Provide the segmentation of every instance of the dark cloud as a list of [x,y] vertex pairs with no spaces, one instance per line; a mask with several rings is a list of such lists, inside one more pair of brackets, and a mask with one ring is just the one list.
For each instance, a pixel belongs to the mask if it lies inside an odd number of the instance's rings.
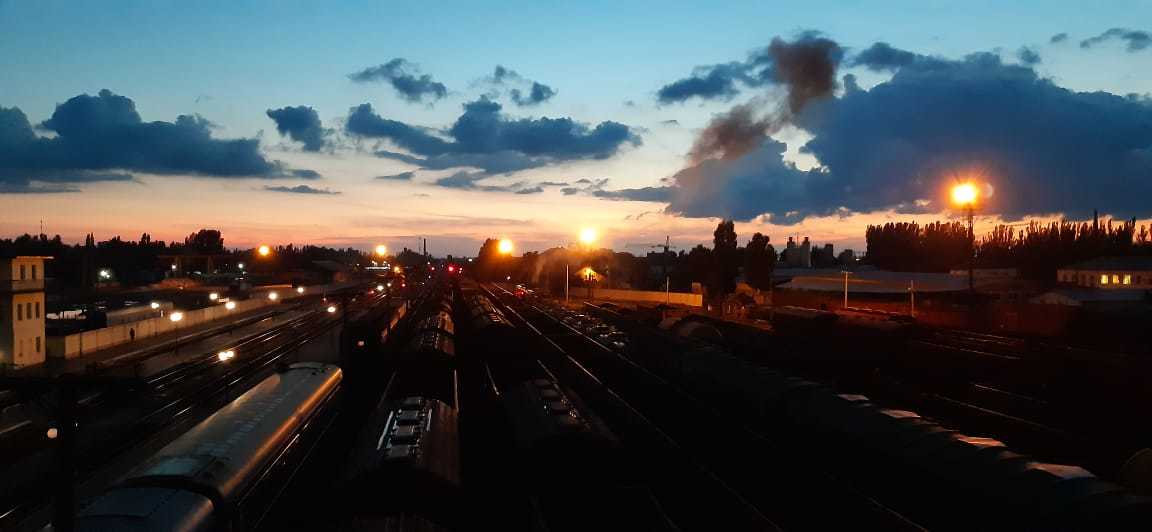
[[527,95],[523,95],[519,89],[511,89],[510,96],[514,103],[521,107],[538,105],[552,98],[557,93],[554,89],[538,82],[533,81]]
[[1032,66],[1039,64],[1042,60],[1042,59],[1038,52],[1030,47],[1024,46],[1017,51],[1017,58],[1023,65]]
[[316,188],[306,185],[298,185],[296,186],[265,186],[264,189],[268,191],[299,194],[324,195],[333,195],[340,194],[340,192],[327,189],[322,189]]
[[751,67],[746,62],[733,62],[729,63],[696,67],[691,75],[663,86],[657,92],[657,100],[662,104],[680,103],[693,98],[721,100],[730,100],[740,92],[741,85],[760,86],[760,82],[750,74]]
[[512,192],[518,194],[528,194],[543,193],[543,188],[539,185],[532,185],[522,181],[504,185],[484,184],[480,182],[492,176],[484,172],[459,171],[451,175],[434,180],[433,184],[440,187],[489,192]]
[[38,137],[25,114],[19,108],[0,108],[0,183],[6,191],[61,191],[69,187],[34,185],[38,183],[79,183],[125,179],[125,174],[106,172],[111,170],[144,172],[163,175],[190,174],[211,177],[319,177],[315,172],[287,169],[281,163],[267,160],[260,151],[258,139],[216,139],[211,136],[211,123],[196,115],[181,115],[173,122],[143,122],[131,99],[103,90],[95,96],[79,95],[57,106],[52,116],[39,126],[55,134],[51,137]]
[[671,202],[672,194],[672,187],[662,186],[660,187],[646,187],[629,189],[613,190],[615,191],[601,190],[593,191],[592,195],[602,198],[637,201],[664,202]]
[[499,103],[483,98],[464,105],[464,112],[448,130],[441,135],[397,121],[381,118],[368,103],[352,108],[346,124],[346,132],[360,137],[385,139],[412,154],[378,151],[376,155],[411,163],[427,169],[470,167],[482,169],[489,173],[505,173],[569,160],[604,159],[616,154],[623,146],[640,144],[640,138],[630,127],[608,120],[591,127],[568,118],[513,119],[506,117]]
[[304,179],[320,179],[322,176],[317,172],[312,170],[306,169],[295,169],[286,171],[285,175],[289,177],[294,177]]
[[[905,212],[937,212],[949,208],[942,200],[947,184],[958,176],[976,174],[992,185],[981,211],[1011,219],[1034,214],[1060,213],[1082,219],[1096,209],[1123,216],[1148,217],[1152,211],[1152,107],[1148,100],[1099,92],[1081,93],[1059,87],[1027,66],[1006,64],[995,54],[977,53],[960,60],[913,61],[870,90],[847,90],[843,97],[815,101],[793,119],[813,137],[801,150],[815,156],[823,167],[804,172],[783,160],[784,145],[765,136],[756,148],[738,157],[704,160],[673,175],[666,211],[692,217],[730,217],[746,221],[763,214],[773,223],[792,224],[813,216],[894,209]],[[626,190],[610,193],[610,198],[656,198],[659,192]]]
[[561,192],[565,195],[588,194],[594,195],[604,189],[609,182],[609,178],[602,178],[594,179],[582,178],[573,182],[573,186],[561,188]]
[[1126,48],[1128,52],[1136,52],[1149,48],[1152,44],[1152,34],[1146,31],[1121,28],[1111,28],[1096,36],[1080,41],[1080,47],[1086,49],[1110,40],[1121,40],[1126,42]]
[[885,42],[877,42],[859,53],[854,57],[851,64],[855,66],[863,66],[874,71],[895,70],[919,60],[924,57],[915,53],[895,48]]
[[447,89],[445,85],[435,81],[427,74],[419,74],[418,66],[401,58],[396,58],[386,63],[364,69],[348,76],[352,81],[361,83],[378,82],[388,83],[406,100],[412,102],[423,102],[426,97],[434,101],[447,97]]
[[296,106],[277,109],[270,109],[265,112],[276,124],[277,130],[282,136],[289,136],[292,140],[303,143],[305,151],[316,152],[323,148],[328,131],[323,128],[317,112],[313,108],[306,106]]
[[415,173],[411,171],[396,174],[376,176],[375,179],[380,180],[407,181],[411,181],[415,175]]
[[821,76],[823,72],[795,69],[795,65],[803,65],[806,70],[818,66],[811,62],[812,56],[821,56],[831,64],[833,70],[842,58],[843,52],[836,43],[813,31],[806,31],[790,43],[776,37],[768,47],[752,52],[745,60],[696,67],[690,76],[665,85],[657,91],[657,100],[662,104],[680,103],[692,98],[727,101],[731,99],[744,88],[762,87],[770,84],[803,84],[800,78],[807,76]]
[[764,114],[758,109],[764,105],[758,100],[737,106],[727,112],[716,116],[697,138],[689,154],[690,161],[696,163],[714,157],[729,159],[740,156],[755,148],[764,137],[773,133],[786,124],[811,101],[830,97],[836,86],[836,69],[843,53],[838,44],[826,38],[813,35],[806,35],[792,42],[774,38],[760,63],[770,63],[775,81],[786,89],[786,104]]
[[660,122],[661,125],[674,126],[678,126],[680,125],[679,121],[674,119],[669,119],[671,120],[664,120]]
[[546,181],[538,183],[539,186],[550,187],[562,187],[570,185],[566,182],[552,181]]
[[[555,96],[557,92],[554,88],[542,83],[525,78],[515,71],[498,64],[491,75],[487,77],[482,81],[498,87],[513,85],[519,85],[520,87],[511,88],[508,93],[510,98],[517,106],[525,107],[538,105],[545,102]],[[500,91],[496,90],[490,95],[494,97],[499,96]]]
[[1054,35],[1050,38],[1049,43],[1052,44],[1056,44],[1064,42],[1068,40],[1069,34],[1065,32],[1061,32]]

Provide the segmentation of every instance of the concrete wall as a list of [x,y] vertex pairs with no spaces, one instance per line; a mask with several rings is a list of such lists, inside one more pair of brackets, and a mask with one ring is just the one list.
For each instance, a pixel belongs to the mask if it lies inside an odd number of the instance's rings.
[[[236,302],[236,309],[228,310],[223,303],[195,310],[183,311],[183,318],[178,322],[172,322],[170,318],[171,313],[165,316],[121,324],[62,337],[54,337],[48,343],[48,357],[70,359],[92,352],[178,330],[187,330],[200,325],[261,308],[268,307],[300,297],[288,284],[282,287],[264,287],[253,291],[251,299]],[[328,287],[320,286],[308,287],[308,293],[314,294],[321,291],[338,289],[343,286],[333,285]],[[273,291],[278,294],[278,299],[274,301],[268,298],[268,293]]]
[[[592,295],[595,300],[639,302],[658,304],[663,303],[699,307],[703,305],[703,294],[697,294],[674,292],[629,290],[594,288]],[[582,298],[587,297],[587,288],[578,287],[571,289],[570,293],[572,297]]]

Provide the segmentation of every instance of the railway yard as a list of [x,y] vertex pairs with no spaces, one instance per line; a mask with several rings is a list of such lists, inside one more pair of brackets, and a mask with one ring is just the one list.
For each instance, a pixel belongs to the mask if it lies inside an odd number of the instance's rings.
[[1152,520],[1152,434],[1141,420],[1149,372],[1143,359],[964,332],[920,329],[911,323],[784,307],[760,325],[604,303],[566,304],[499,285],[444,275],[394,291],[364,288],[299,301],[235,328],[93,369],[107,380],[75,388],[76,431],[69,431],[74,491],[60,490],[60,444],[45,440],[45,429],[56,424],[45,405],[60,398],[5,393],[8,409],[0,437],[4,449],[1,529],[39,530],[51,521],[60,530],[892,530],[1145,529]]

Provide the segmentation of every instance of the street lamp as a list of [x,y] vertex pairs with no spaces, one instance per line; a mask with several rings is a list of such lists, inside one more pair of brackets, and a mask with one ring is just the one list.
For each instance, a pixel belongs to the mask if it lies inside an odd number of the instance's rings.
[[229,301],[225,303],[225,308],[228,310],[234,310],[236,307],[236,303],[233,301]]
[[235,354],[233,350],[225,350],[217,353],[218,360],[222,362],[230,360],[234,358]]
[[277,292],[273,291],[268,293],[268,299],[272,301],[276,301],[279,297]]
[[303,294],[305,291],[305,287],[301,286],[296,288],[296,292],[299,294]]
[[215,292],[213,292],[208,295],[210,301],[215,301],[219,299],[219,294]]
[[974,292],[974,268],[975,242],[973,222],[974,216],[974,208],[979,196],[977,186],[970,182],[956,184],[951,191],[951,198],[953,203],[957,206],[966,210],[967,215],[969,239],[968,262],[968,275],[969,293]]

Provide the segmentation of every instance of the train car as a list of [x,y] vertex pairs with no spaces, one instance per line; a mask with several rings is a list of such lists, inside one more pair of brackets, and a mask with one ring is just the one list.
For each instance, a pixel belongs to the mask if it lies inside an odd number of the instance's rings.
[[366,530],[430,530],[460,528],[461,500],[459,423],[456,409],[438,400],[420,396],[395,397],[393,388],[378,405],[354,446],[345,474],[340,498],[345,506],[339,511],[345,529]]
[[77,531],[129,530],[139,531],[252,529],[258,525],[264,514],[327,427],[342,377],[341,369],[332,365],[305,362],[287,366],[258,384],[170,443],[81,509],[76,520]]

